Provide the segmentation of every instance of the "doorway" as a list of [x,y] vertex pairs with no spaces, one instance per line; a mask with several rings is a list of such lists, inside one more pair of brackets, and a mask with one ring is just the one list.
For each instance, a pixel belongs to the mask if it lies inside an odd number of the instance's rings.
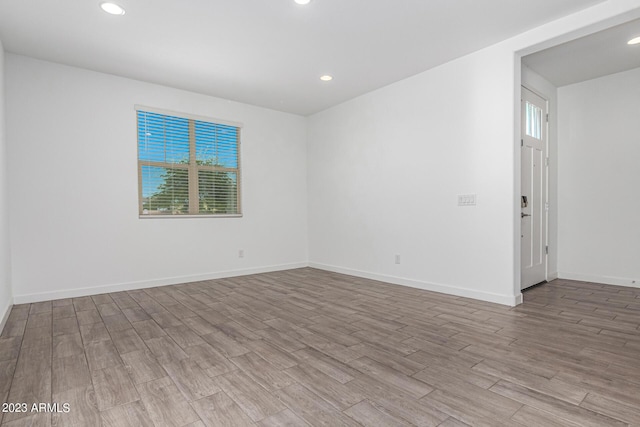
[[548,191],[547,183],[548,177],[548,113],[548,104],[546,100],[529,89],[522,87],[521,106],[521,196],[520,200],[521,208],[521,289],[525,289],[546,280],[547,270],[548,245],[547,241]]

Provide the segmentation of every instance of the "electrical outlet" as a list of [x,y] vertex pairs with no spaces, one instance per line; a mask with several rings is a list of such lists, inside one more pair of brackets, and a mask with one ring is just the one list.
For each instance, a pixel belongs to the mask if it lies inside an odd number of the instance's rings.
[[395,257],[395,264],[399,264],[401,263],[401,259],[399,254],[396,254]]
[[468,194],[464,195],[458,195],[458,206],[475,206],[476,204],[476,194]]
[[240,249],[238,252],[238,257],[240,258],[244,258],[244,249]]

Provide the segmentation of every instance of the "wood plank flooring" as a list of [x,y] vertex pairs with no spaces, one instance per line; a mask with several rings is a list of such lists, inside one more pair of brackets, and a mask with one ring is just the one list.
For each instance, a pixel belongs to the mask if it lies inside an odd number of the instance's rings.
[[303,269],[14,306],[0,339],[0,400],[13,403],[69,403],[71,412],[0,413],[1,426],[343,426],[611,426],[640,425],[640,290],[560,279],[525,292],[523,305],[513,308],[312,269]]

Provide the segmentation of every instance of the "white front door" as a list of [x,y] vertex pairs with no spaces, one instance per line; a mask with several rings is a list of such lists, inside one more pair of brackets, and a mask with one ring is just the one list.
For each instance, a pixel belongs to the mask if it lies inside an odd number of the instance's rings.
[[546,280],[547,248],[547,168],[548,164],[547,153],[547,101],[524,87],[522,87],[522,96],[521,163],[522,161],[521,197],[521,289],[526,288]]

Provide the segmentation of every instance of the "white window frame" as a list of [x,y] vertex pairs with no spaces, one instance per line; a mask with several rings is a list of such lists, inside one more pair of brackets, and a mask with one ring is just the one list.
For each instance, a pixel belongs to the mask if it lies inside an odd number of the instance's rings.
[[[136,113],[136,134],[139,135],[139,125],[137,117],[139,111],[181,118],[189,120],[189,163],[183,167],[168,163],[144,161],[140,159],[139,146],[140,142],[136,136],[137,145],[136,147],[137,155],[138,183],[138,211],[140,219],[195,218],[235,218],[242,217],[241,164],[241,135],[242,123],[186,113],[179,112],[136,104],[134,108]],[[174,169],[183,168],[188,170],[189,194],[189,214],[143,214],[143,185],[142,166],[148,165]],[[231,126],[237,128],[237,168],[227,168],[216,166],[197,165],[195,151],[195,121]],[[191,213],[199,209],[198,170],[232,172],[236,173],[236,190],[237,214],[203,214]]]

